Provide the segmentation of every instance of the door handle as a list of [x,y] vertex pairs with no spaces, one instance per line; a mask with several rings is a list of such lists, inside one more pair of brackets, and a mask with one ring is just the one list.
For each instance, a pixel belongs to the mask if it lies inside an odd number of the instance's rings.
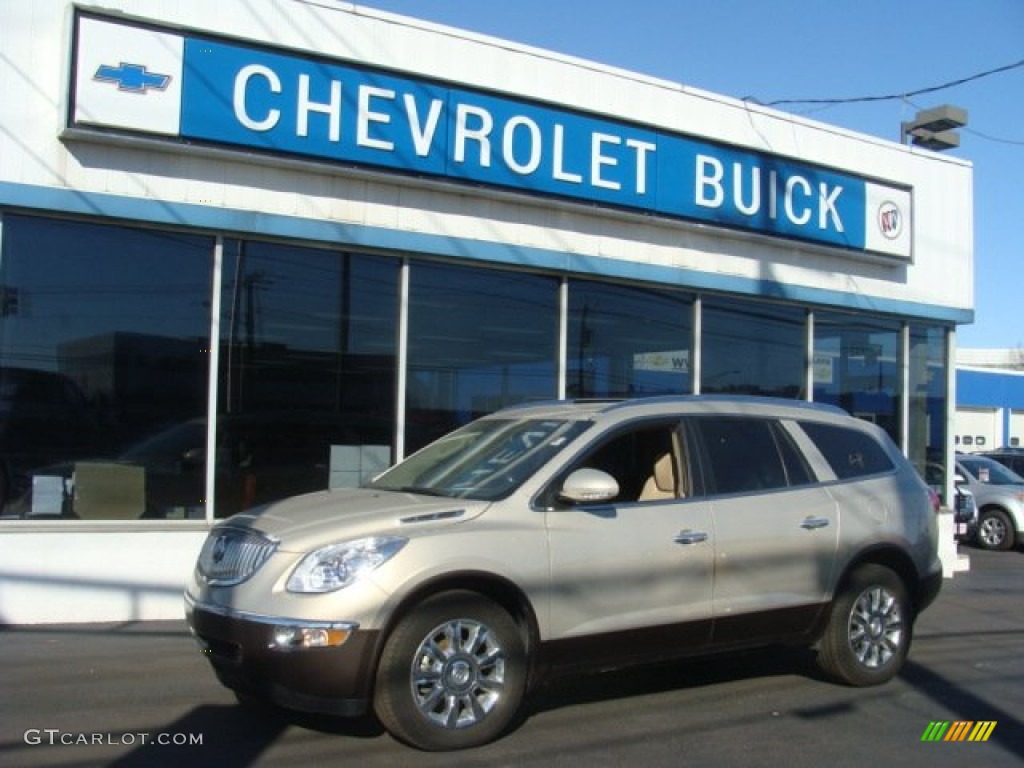
[[675,536],[674,541],[676,543],[687,545],[701,543],[708,539],[708,533],[689,530],[684,530]]
[[801,527],[807,530],[813,530],[823,528],[828,526],[832,523],[829,518],[821,517],[815,517],[811,516],[804,519],[801,524]]

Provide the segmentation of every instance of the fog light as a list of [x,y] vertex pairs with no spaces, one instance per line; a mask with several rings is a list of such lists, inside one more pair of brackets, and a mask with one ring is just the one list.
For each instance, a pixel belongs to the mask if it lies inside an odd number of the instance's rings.
[[344,644],[351,634],[351,630],[347,628],[331,628],[321,627],[313,628],[286,626],[278,626],[274,628],[272,648],[281,650],[311,648],[335,647]]
[[299,636],[299,630],[296,628],[279,626],[274,629],[274,640],[273,647],[282,648],[294,647],[297,643]]

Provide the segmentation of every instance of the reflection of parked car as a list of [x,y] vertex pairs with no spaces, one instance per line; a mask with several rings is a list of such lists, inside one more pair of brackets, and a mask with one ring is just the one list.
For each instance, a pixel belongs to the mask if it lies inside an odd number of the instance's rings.
[[[339,414],[298,411],[220,416],[216,444],[216,509],[222,517],[268,501],[329,487],[332,447],[358,445],[361,437],[358,420]],[[193,419],[166,428],[132,446],[114,459],[65,462],[35,470],[35,476],[62,480],[67,496],[59,513],[73,517],[93,516],[84,511],[81,476],[86,470],[101,498],[89,498],[88,508],[98,516],[164,518],[204,517],[207,474],[207,427],[205,419]],[[34,516],[30,494],[17,505],[24,516]],[[125,498],[125,484],[137,484],[135,500]],[[104,503],[118,493],[117,507],[123,512],[113,513],[114,502]],[[137,477],[126,470],[138,467]],[[385,459],[377,469],[382,469],[389,463]]]
[[[357,440],[350,421],[331,413],[284,412],[219,416],[216,444],[216,506],[220,515],[225,516],[254,505],[296,494],[328,488],[331,445],[350,445]],[[205,420],[198,419],[173,426],[138,444],[124,453],[120,460],[146,467],[146,517],[203,516],[207,458],[207,430]]]
[[755,398],[675,397],[620,402],[550,403],[506,409],[444,436],[359,489],[302,495],[236,516],[217,525],[206,540],[186,592],[186,614],[220,680],[244,698],[264,698],[299,709],[354,715],[372,705],[391,734],[422,749],[459,749],[494,739],[513,720],[530,683],[546,668],[604,668],[771,643],[817,644],[821,669],[849,685],[877,685],[897,675],[908,651],[915,617],[936,597],[942,578],[935,497],[883,430],[831,407]]
[[958,483],[962,477],[968,489],[974,494],[978,508],[978,525],[975,540],[983,549],[1006,550],[1014,547],[1024,526],[1024,478],[997,461],[983,456],[959,454],[956,461],[957,465]]
[[2,367],[0,371],[0,511],[8,502],[27,492],[31,482],[30,472],[35,468],[95,452],[97,448],[98,420],[82,393],[72,380],[59,373],[28,368]]

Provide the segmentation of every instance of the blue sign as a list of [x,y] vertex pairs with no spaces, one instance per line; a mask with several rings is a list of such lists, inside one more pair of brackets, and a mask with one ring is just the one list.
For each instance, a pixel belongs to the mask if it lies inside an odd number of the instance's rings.
[[[167,98],[181,99],[169,128],[154,128],[119,111],[109,121],[192,140],[290,155],[608,205],[641,212],[900,257],[909,257],[909,237],[891,224],[909,216],[909,190],[807,163],[543,104],[323,59],[174,33],[147,31],[177,39],[181,49],[180,90],[170,89]],[[166,86],[164,62],[119,63],[128,60],[102,51],[111,59],[93,79],[140,93]],[[84,82],[79,88],[78,103],[102,86]],[[143,32],[136,31],[135,51],[144,50]],[[80,110],[95,120],[97,109]]]

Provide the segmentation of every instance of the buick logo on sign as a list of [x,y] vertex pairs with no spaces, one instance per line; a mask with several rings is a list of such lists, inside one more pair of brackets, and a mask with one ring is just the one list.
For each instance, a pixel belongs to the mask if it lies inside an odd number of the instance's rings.
[[881,232],[884,237],[890,240],[898,239],[902,233],[904,222],[904,218],[902,210],[894,203],[890,201],[886,201],[879,206],[878,213],[878,225]]
[[219,564],[223,559],[227,550],[228,544],[226,535],[221,535],[216,540],[212,552],[212,560],[214,564]]

